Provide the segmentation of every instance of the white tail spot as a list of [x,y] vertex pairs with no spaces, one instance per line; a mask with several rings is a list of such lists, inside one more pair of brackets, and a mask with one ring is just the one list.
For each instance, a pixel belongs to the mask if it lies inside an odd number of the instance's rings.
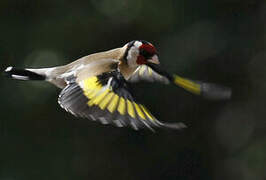
[[14,67],[10,66],[6,68],[5,71],[6,72],[8,72],[12,70],[13,68]]
[[11,75],[12,78],[20,80],[29,80],[29,77],[25,76],[15,75]]

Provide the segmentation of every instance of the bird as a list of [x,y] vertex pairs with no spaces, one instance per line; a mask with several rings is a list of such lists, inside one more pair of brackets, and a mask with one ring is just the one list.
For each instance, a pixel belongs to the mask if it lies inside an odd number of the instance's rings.
[[81,118],[85,118],[93,121],[97,121],[103,124],[111,124],[120,127],[129,126],[136,130],[146,128],[154,131],[158,128],[182,129],[187,126],[182,122],[178,122],[172,123],[159,121],[143,104],[136,100],[129,85],[141,81],[154,82],[158,82],[166,84],[174,84],[184,89],[193,94],[201,96],[208,99],[217,100],[223,100],[231,98],[231,89],[227,87],[205,82],[191,80],[175,74],[171,74],[161,68],[157,50],[153,44],[144,40],[133,40],[118,48],[101,52],[91,54],[80,58],[68,64],[56,67],[42,68],[17,68],[10,66],[5,69],[4,74],[10,78],[20,80],[35,80],[46,81],[53,84],[62,90],[59,95],[58,102],[61,107],[75,116]]

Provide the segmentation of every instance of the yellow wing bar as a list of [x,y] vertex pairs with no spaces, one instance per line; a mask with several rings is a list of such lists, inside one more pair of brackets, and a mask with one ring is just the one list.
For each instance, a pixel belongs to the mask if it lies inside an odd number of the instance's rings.
[[91,77],[86,79],[81,82],[81,86],[84,94],[88,99],[87,105],[90,106],[96,105],[97,106],[102,110],[103,110],[107,109],[110,113],[115,113],[115,109],[120,115],[126,115],[126,114],[135,119],[137,114],[141,119],[146,120],[151,119],[149,120],[155,121],[155,119],[144,106],[133,101],[120,96],[113,91],[111,87],[103,86],[98,82],[98,78],[96,77]]
[[201,92],[201,88],[200,84],[198,84],[194,82],[187,79],[181,77],[177,75],[173,75],[173,82],[177,85],[194,94],[199,95],[200,95]]
[[119,79],[119,74],[109,73],[111,74],[107,74],[90,77],[81,81],[77,82],[72,80],[62,91],[59,96],[58,101],[62,108],[63,108],[77,117],[81,117],[100,122],[103,124],[112,124],[118,126],[118,127],[129,126],[136,130],[140,128],[148,128],[153,131],[153,128],[163,127],[164,128],[181,129],[186,126],[182,123],[164,123],[157,120],[143,105],[136,102],[129,91],[125,83]]
[[190,92],[196,95],[200,95],[205,98],[212,100],[223,100],[230,99],[231,95],[231,89],[227,87],[222,86],[210,83],[201,82],[197,81],[197,82],[181,77],[177,75],[173,75],[172,78],[173,76],[172,82],[180,87],[181,87]]

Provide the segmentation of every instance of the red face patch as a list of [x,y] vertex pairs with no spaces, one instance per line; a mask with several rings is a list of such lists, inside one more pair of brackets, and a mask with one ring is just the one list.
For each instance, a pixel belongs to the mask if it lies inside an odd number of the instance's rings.
[[156,48],[152,45],[150,44],[143,44],[138,48],[140,49],[144,49],[142,50],[146,51],[151,54],[156,54],[157,52]]
[[144,56],[140,55],[139,55],[136,62],[137,62],[137,64],[141,65],[147,63],[147,62]]

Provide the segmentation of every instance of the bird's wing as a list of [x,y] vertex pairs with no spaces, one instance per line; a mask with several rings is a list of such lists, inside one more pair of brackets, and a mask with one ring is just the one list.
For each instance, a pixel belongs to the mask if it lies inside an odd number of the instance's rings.
[[163,127],[180,129],[186,126],[182,123],[177,123],[173,124],[163,123],[159,121],[141,104],[136,101],[135,100],[129,91],[128,86],[121,73],[117,71],[106,72],[95,76],[91,76],[78,81],[76,77],[72,76],[73,77],[68,79],[68,84],[62,91],[59,96],[58,101],[62,108],[69,112],[78,117],[83,117],[95,121],[99,121],[103,124],[112,124],[121,127],[126,126],[130,126],[136,130],[140,128],[148,128],[152,130],[155,127]]
[[150,67],[146,65],[140,65],[128,80],[130,82],[148,81],[153,82],[155,81],[167,84],[170,82],[168,78],[160,74],[155,71]]
[[147,81],[155,81],[167,84],[171,83],[180,87],[193,94],[198,95],[210,100],[225,100],[230,99],[231,95],[231,90],[230,88],[211,83],[204,82],[192,80],[185,78],[182,77],[175,74],[170,74],[165,71],[155,64],[150,64],[148,65],[149,66],[145,65],[140,66],[128,80],[130,82],[137,82],[142,80]]

